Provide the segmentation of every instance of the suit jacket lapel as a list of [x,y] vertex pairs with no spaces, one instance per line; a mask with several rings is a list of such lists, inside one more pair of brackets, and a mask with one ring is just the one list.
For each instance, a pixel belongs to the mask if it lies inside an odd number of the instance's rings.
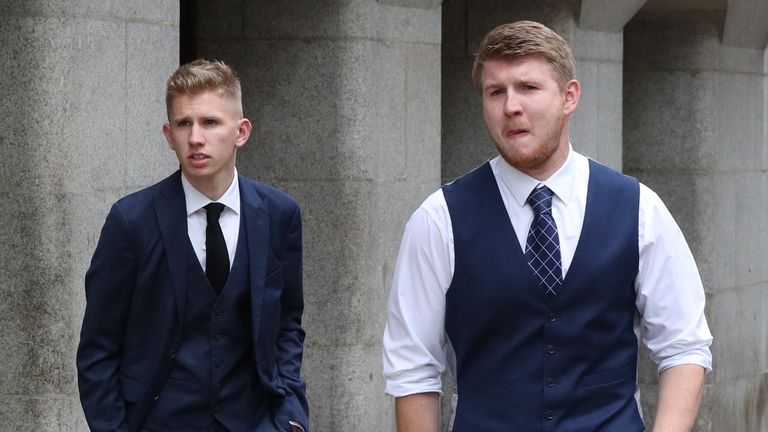
[[242,215],[245,219],[249,263],[251,304],[254,344],[259,334],[262,300],[264,291],[263,287],[266,275],[266,266],[269,247],[269,224],[267,203],[261,198],[246,178],[239,176]]
[[186,304],[186,297],[188,254],[188,246],[189,240],[186,219],[186,208],[185,197],[181,181],[181,173],[178,171],[162,183],[159,194],[155,198],[155,208],[169,268],[169,272],[175,296],[179,322],[183,324],[184,313]]

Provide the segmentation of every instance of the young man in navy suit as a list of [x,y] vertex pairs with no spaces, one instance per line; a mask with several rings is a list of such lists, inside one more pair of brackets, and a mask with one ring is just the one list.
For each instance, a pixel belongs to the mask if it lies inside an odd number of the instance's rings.
[[559,431],[643,432],[636,375],[639,339],[649,347],[661,378],[654,432],[691,431],[698,408],[706,369],[711,369],[710,334],[704,315],[704,293],[698,271],[682,233],[657,195],[645,186],[572,150],[567,126],[582,91],[574,76],[575,59],[563,38],[539,23],[523,21],[500,26],[485,36],[477,55],[472,76],[482,98],[485,125],[500,155],[437,191],[418,208],[406,227],[395,272],[384,339],[384,368],[388,393],[396,397],[397,426],[399,432],[438,432],[440,374],[449,367],[457,384],[452,432]]
[[308,411],[304,382],[300,375],[304,335],[301,322],[303,308],[301,219],[298,204],[284,192],[237,174],[235,164],[237,150],[247,142],[252,125],[242,114],[240,81],[225,63],[199,60],[182,66],[169,78],[166,97],[168,120],[162,131],[180,163],[180,170],[155,185],[125,197],[114,204],[106,220],[85,281],[87,302],[77,357],[80,397],[88,424],[93,431],[217,431],[308,431]]

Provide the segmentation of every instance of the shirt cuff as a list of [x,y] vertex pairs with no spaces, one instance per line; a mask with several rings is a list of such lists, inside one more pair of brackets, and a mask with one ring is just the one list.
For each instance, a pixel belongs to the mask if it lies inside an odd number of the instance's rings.
[[289,421],[289,424],[294,428],[298,428],[301,432],[305,432],[305,430],[303,426],[299,423],[294,421]]
[[395,397],[399,397],[419,393],[428,393],[435,392],[441,394],[443,393],[440,372],[433,368],[421,368],[414,370],[402,371],[394,375],[386,376],[386,384],[385,393]]
[[659,362],[658,367],[658,373],[659,375],[669,368],[685,364],[693,364],[701,366],[708,372],[712,372],[712,358],[711,353],[708,347],[700,348],[701,349],[692,350],[667,358],[666,358]]

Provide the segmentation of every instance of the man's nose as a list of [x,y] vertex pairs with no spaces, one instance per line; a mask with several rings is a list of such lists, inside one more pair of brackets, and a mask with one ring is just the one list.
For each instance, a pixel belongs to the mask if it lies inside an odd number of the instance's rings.
[[201,126],[196,123],[194,123],[191,127],[189,139],[190,144],[200,144],[204,143],[203,131]]
[[504,113],[509,116],[513,116],[522,113],[522,107],[518,99],[515,95],[508,92],[505,100],[504,107]]

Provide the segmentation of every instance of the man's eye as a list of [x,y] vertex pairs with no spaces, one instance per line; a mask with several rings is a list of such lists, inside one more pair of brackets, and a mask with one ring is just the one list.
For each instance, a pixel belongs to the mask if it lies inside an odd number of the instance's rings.
[[177,122],[177,126],[181,127],[185,127],[190,125],[190,122],[187,120],[181,120]]
[[492,95],[490,96],[496,96],[504,93],[504,89],[493,89],[490,94]]
[[219,123],[214,119],[206,119],[204,122],[204,124],[209,125],[214,125]]

